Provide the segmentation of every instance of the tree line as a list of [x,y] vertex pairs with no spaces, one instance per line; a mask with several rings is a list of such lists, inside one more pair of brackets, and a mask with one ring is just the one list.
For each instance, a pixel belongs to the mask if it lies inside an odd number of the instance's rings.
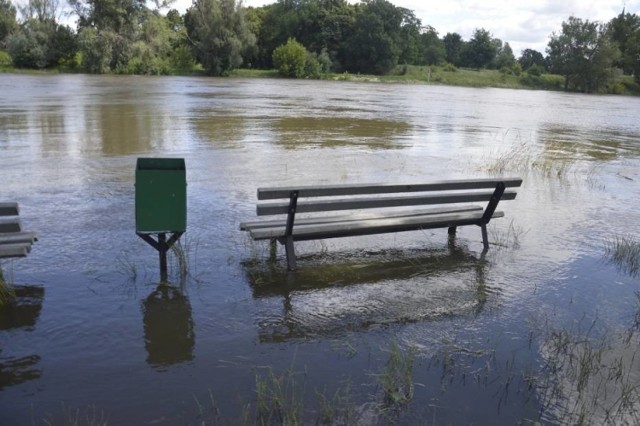
[[[624,11],[606,24],[572,17],[563,22],[560,32],[551,34],[545,54],[526,48],[517,60],[509,44],[497,38],[484,28],[477,28],[468,41],[455,32],[440,37],[436,29],[421,22],[411,10],[395,6],[387,0],[364,0],[352,5],[345,0],[282,0],[260,7],[244,7],[239,0],[194,0],[192,5],[183,15],[170,7],[171,0],[155,0],[150,8],[145,0],[57,0],[31,0],[18,8],[9,0],[0,0],[0,65],[41,69],[62,67],[96,73],[164,74],[189,72],[200,66],[208,75],[226,75],[237,68],[277,69],[284,76],[300,78],[317,78],[328,72],[341,73],[387,74],[400,65],[442,65],[448,67],[488,68],[519,75],[524,71],[533,78],[547,72],[564,75],[565,89],[592,92],[602,90],[623,73],[634,76],[640,84],[640,17]],[[70,13],[76,21],[76,29],[61,23],[64,13]]]

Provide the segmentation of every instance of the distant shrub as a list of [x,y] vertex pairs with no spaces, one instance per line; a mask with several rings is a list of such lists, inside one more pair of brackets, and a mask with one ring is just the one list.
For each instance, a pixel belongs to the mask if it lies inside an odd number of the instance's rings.
[[308,52],[305,47],[293,38],[290,38],[286,43],[276,48],[273,52],[272,58],[275,67],[281,76],[293,78],[303,78],[305,75],[305,69],[307,62]]
[[538,64],[533,64],[527,71],[528,74],[534,76],[541,76],[545,71],[544,67]]
[[12,62],[11,56],[5,51],[1,51],[0,49],[0,67],[7,67],[11,66]]
[[443,71],[448,72],[457,72],[458,70],[454,65],[450,63],[446,63],[443,67]]

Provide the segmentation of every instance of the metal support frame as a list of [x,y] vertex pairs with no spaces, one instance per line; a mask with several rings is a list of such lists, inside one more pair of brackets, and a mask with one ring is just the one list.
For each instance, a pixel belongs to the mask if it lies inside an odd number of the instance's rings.
[[483,242],[484,250],[488,250],[489,246],[487,230],[487,225],[491,219],[505,190],[505,182],[498,182],[494,191],[484,212],[482,217],[477,225],[481,227],[482,233]]
[[141,238],[159,252],[159,257],[161,281],[167,281],[168,277],[167,262],[167,251],[177,242],[184,232],[180,231],[178,232],[173,232],[169,239],[167,241],[166,234],[168,233],[158,233],[157,241],[152,238],[151,234],[143,233],[135,233]]
[[291,191],[288,212],[285,234],[281,241],[285,246],[288,270],[293,271],[297,268],[293,236],[293,229],[297,207],[297,203],[299,194],[299,191]]

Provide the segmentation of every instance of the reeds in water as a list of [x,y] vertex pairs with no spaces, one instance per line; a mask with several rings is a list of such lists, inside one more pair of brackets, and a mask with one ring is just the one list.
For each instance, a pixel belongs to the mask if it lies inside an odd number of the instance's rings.
[[636,277],[640,275],[640,242],[631,236],[616,236],[614,239],[606,243],[605,249],[605,253],[611,262],[618,266],[619,269],[625,273],[633,277]]

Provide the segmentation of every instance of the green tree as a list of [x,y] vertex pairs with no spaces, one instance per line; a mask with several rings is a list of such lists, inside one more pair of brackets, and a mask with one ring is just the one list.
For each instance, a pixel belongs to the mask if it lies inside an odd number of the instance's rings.
[[61,25],[55,20],[58,13],[58,3],[53,0],[30,0],[20,10],[24,20],[17,30],[7,37],[6,42],[7,48],[13,60],[14,65],[18,67],[42,69],[57,66],[61,61],[71,59],[77,51],[76,38],[74,33],[70,27]]
[[420,64],[424,62],[423,53],[421,42],[422,23],[415,15],[413,11],[405,8],[399,8],[402,15],[402,21],[399,34],[398,41],[401,53],[400,52],[399,62],[406,64]]
[[273,52],[273,63],[281,76],[293,78],[303,78],[305,75],[305,66],[309,55],[307,49],[301,44],[291,37],[286,43],[276,48]]
[[472,38],[464,46],[461,53],[462,61],[464,65],[478,69],[487,67],[495,58],[499,48],[498,44],[489,31],[482,28],[475,30]]
[[377,74],[386,74],[397,65],[401,53],[400,36],[403,15],[402,10],[385,0],[364,0],[356,13],[356,23],[354,33],[348,43],[348,57],[345,60],[348,71]]
[[618,48],[613,44],[607,34],[607,27],[598,23],[580,19],[575,17],[571,17],[566,21],[562,23],[562,32],[558,34],[553,34],[548,44],[547,50],[552,71],[565,76],[565,90],[570,89],[579,90],[585,92],[592,92],[600,90],[614,78],[614,64],[620,55]]
[[249,57],[255,47],[255,36],[249,31],[240,2],[233,0],[195,0],[192,6],[186,13],[185,22],[189,38],[193,44],[195,55],[208,73],[216,76],[225,75],[230,71],[238,67],[243,63],[244,57]]
[[0,0],[0,49],[6,47],[5,42],[8,36],[18,30],[18,25],[16,19],[16,9],[11,2],[11,0]]
[[499,48],[495,58],[495,69],[504,69],[513,70],[516,63],[516,60],[512,50],[508,42],[504,43],[500,42],[501,47]]
[[623,70],[625,74],[635,74],[637,78],[640,73],[640,46],[638,42],[640,38],[640,17],[635,14],[625,13],[624,10],[621,14],[611,20],[608,27],[608,31],[611,38],[617,45],[621,54],[619,60],[615,62],[617,66]]
[[446,61],[457,66],[461,66],[461,53],[463,45],[463,41],[461,36],[457,33],[447,33],[443,39],[446,55]]
[[133,54],[133,45],[137,40],[141,21],[144,19],[143,13],[146,9],[145,0],[68,0],[78,18],[78,37],[83,60],[83,66],[86,71],[99,73],[126,69],[127,65]]
[[446,52],[445,43],[439,38],[437,32],[431,25],[424,28],[420,38],[421,56],[419,64],[422,65],[435,65],[444,62],[447,56]]
[[521,55],[518,59],[518,63],[521,65],[522,69],[526,71],[534,65],[537,65],[544,68],[545,64],[544,56],[540,52],[533,49],[526,48],[522,51]]

